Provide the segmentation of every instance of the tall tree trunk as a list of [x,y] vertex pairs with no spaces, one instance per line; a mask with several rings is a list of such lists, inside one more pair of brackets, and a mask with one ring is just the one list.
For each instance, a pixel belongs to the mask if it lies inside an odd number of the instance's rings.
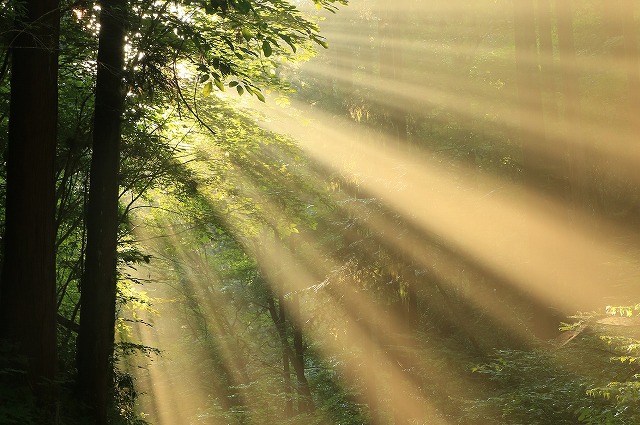
[[268,296],[268,308],[272,319],[276,327],[281,345],[281,357],[283,369],[282,373],[285,398],[285,405],[284,412],[287,418],[290,418],[293,414],[293,399],[290,366],[291,351],[287,339],[286,325],[283,296],[279,298],[279,305],[277,309],[276,308],[274,297],[270,294]]
[[[306,413],[314,411],[315,409],[308,381],[305,374],[304,352],[303,335],[300,326],[292,324],[293,330],[293,334],[294,356],[292,360],[296,376],[298,395],[298,409],[300,413]],[[294,314],[298,315],[300,307],[299,304],[299,294],[293,293],[291,303]]]
[[[523,175],[524,185],[539,184],[553,174],[549,167],[555,157],[545,153],[547,140],[539,70],[539,60],[535,20],[535,9],[533,0],[513,0],[516,84],[518,95],[517,111],[519,122]],[[529,296],[526,292],[517,296],[527,303],[531,317],[528,327],[533,335],[545,339],[556,335],[559,322],[559,316],[555,311],[535,302],[528,301]],[[536,252],[530,252],[525,255],[524,261],[528,260],[526,256],[535,256]],[[526,239],[522,243],[527,246],[526,250],[531,250]],[[563,3],[568,0],[563,0],[557,3]]]
[[[556,89],[554,80],[556,73],[553,50],[553,24],[551,6],[551,0],[538,0],[537,16],[540,50],[542,77],[541,85],[542,89],[546,94],[547,99],[546,106],[551,112],[546,116],[555,120],[557,116],[557,106],[555,102],[555,95]],[[550,130],[553,126],[549,124]]]
[[586,151],[585,136],[581,134],[579,89],[573,27],[573,7],[571,0],[558,1],[556,8],[557,14],[557,24],[558,42],[564,103],[563,127],[564,135],[564,142],[567,152],[569,176],[570,193],[574,209],[578,210],[587,207],[589,202],[589,197],[587,192],[588,182],[587,155]]
[[[304,350],[303,337],[301,326],[292,321],[293,342],[294,348],[294,355],[292,361],[296,375],[298,395],[298,409],[300,413],[306,413],[311,412],[315,409],[308,381],[305,374]],[[300,318],[300,302],[298,293],[294,292],[291,296],[291,303],[292,315],[296,318]],[[295,239],[293,233],[289,238],[291,254],[295,256]]]
[[278,299],[278,321],[276,325],[277,326],[281,341],[282,356],[283,374],[283,378],[286,398],[285,405],[285,413],[286,417],[291,417],[293,414],[293,396],[290,367],[290,351],[287,334],[286,317],[286,313],[284,295],[281,290]]
[[59,17],[57,0],[28,0],[23,3],[25,13],[16,20],[15,38],[11,40],[10,50],[12,66],[7,161],[6,218],[4,240],[4,256],[0,294],[0,338],[16,345],[19,351],[27,360],[29,383],[41,401],[47,403],[48,391],[42,385],[54,378],[56,361],[55,234],[55,182],[54,165],[56,148],[58,101],[57,96]]
[[87,243],[85,272],[82,280],[80,330],[78,345],[78,382],[81,393],[92,410],[96,424],[102,425],[107,423],[107,413],[112,400],[113,372],[113,357],[115,317],[118,213],[118,178],[120,159],[121,123],[124,106],[123,78],[126,10],[127,2],[122,0],[101,1],[100,27],[93,141],[93,151],[90,174],[90,185],[87,218]]
[[514,30],[515,52],[516,82],[518,94],[517,112],[519,116],[520,136],[522,146],[523,164],[526,173],[525,177],[530,177],[534,168],[539,168],[540,164],[530,163],[529,161],[536,158],[536,145],[545,145],[545,132],[544,117],[537,57],[537,40],[536,36],[534,6],[533,0],[514,0]]

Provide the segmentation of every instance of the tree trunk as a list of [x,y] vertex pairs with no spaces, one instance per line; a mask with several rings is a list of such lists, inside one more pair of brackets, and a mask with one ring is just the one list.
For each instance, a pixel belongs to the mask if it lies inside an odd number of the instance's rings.
[[90,185],[87,218],[87,243],[85,272],[82,280],[80,330],[78,345],[78,381],[80,392],[91,409],[96,423],[102,425],[107,423],[107,413],[112,400],[114,334],[115,320],[118,211],[118,178],[120,159],[121,123],[124,106],[124,88],[122,83],[124,62],[126,4],[125,0],[114,0],[101,3],[95,114],[93,134],[93,151],[90,174]]
[[293,407],[292,388],[290,368],[290,350],[287,336],[286,315],[284,296],[281,292],[278,299],[279,312],[277,325],[281,341],[282,354],[283,376],[286,400],[285,405],[285,413],[286,417],[291,417],[293,414]]
[[292,389],[290,367],[290,357],[291,351],[288,344],[287,337],[283,296],[279,298],[279,306],[277,310],[273,296],[269,293],[268,298],[268,305],[270,314],[277,330],[281,345],[281,355],[283,370],[282,377],[283,375],[284,393],[286,398],[284,412],[287,418],[290,418],[293,414],[293,406]]
[[[537,15],[541,62],[542,78],[541,86],[546,95],[546,106],[550,111],[549,117],[555,120],[557,116],[557,106],[555,102],[555,97],[556,91],[554,78],[556,74],[553,51],[553,25],[551,7],[551,0],[538,0],[538,6]],[[554,127],[550,123],[549,128]]]
[[530,177],[533,169],[540,166],[529,161],[536,158],[536,144],[545,145],[544,116],[537,59],[537,45],[534,8],[533,0],[516,0],[513,5],[514,11],[514,30],[515,52],[516,82],[518,94],[517,112],[519,116],[520,141],[522,146],[523,164],[526,173],[525,177]]
[[0,338],[16,346],[18,353],[27,359],[28,380],[40,401],[48,404],[49,391],[42,385],[54,378],[56,361],[55,234],[55,182],[54,165],[56,148],[58,103],[57,96],[59,17],[57,0],[29,0],[23,3],[25,13],[16,22],[15,38],[11,40],[10,51],[12,65],[7,160],[6,218],[4,240],[4,258],[0,291]]
[[575,209],[585,208],[588,203],[588,197],[586,191],[588,176],[584,137],[580,134],[579,103],[580,105],[577,69],[573,28],[573,13],[571,0],[564,0],[557,3],[557,25],[558,41],[564,102],[564,112],[563,121],[564,139],[567,150],[570,190],[571,198]]
[[[308,413],[314,411],[315,409],[308,381],[305,374],[303,334],[300,325],[292,321],[293,342],[294,348],[294,354],[292,361],[296,375],[298,395],[298,409],[299,413]],[[300,302],[298,293],[294,292],[291,296],[291,303],[292,315],[296,318],[300,318]],[[290,244],[290,251],[295,256],[295,241],[293,233],[289,238]]]
[[[294,356],[292,360],[296,376],[298,395],[298,409],[299,413],[308,413],[314,411],[315,409],[308,381],[305,374],[304,359],[304,350],[302,330],[296,325],[292,325],[293,329],[293,334]],[[299,295],[296,293],[292,295],[292,300],[291,302],[294,312],[299,312]]]

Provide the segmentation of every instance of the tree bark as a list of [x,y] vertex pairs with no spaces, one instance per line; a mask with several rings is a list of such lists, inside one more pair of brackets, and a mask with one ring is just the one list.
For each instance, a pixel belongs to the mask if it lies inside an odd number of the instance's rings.
[[23,3],[25,13],[16,20],[15,37],[11,40],[10,49],[12,67],[7,157],[7,180],[4,254],[0,290],[0,337],[16,347],[27,360],[28,380],[40,401],[48,403],[49,391],[44,385],[54,378],[56,361],[55,234],[55,178],[54,167],[57,135],[58,93],[57,89],[59,24],[58,0],[29,0]]
[[288,342],[286,328],[286,319],[284,307],[284,301],[282,295],[278,300],[278,308],[276,311],[275,301],[272,295],[268,295],[268,303],[270,314],[277,330],[281,345],[281,355],[283,370],[282,374],[284,387],[285,401],[284,413],[288,419],[293,415],[293,407],[292,388],[290,366],[291,351]]
[[78,381],[80,392],[91,409],[96,423],[102,425],[107,423],[107,413],[112,400],[113,374],[113,358],[115,318],[118,214],[118,179],[120,159],[121,125],[125,95],[122,81],[123,77],[126,11],[127,3],[123,0],[101,1],[100,25],[93,139],[93,151],[90,174],[90,184],[87,217],[87,244],[85,270],[81,286],[81,311],[77,358],[78,366]]
[[[294,351],[294,355],[292,361],[296,376],[298,395],[298,409],[299,413],[308,413],[314,411],[315,409],[308,381],[305,374],[303,334],[300,325],[292,322],[292,327]],[[291,303],[292,315],[298,319],[300,316],[300,302],[298,293],[294,292],[291,296]],[[290,251],[295,256],[295,239],[292,233],[289,240],[290,242]]]

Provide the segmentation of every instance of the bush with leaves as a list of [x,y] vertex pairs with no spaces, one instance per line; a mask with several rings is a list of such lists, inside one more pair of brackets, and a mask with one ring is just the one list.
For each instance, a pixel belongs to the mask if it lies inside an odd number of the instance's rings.
[[468,412],[473,418],[486,417],[488,411],[493,416],[500,417],[503,424],[543,425],[551,423],[558,424],[575,424],[580,410],[586,407],[594,401],[585,394],[590,384],[584,379],[575,375],[562,365],[550,354],[540,351],[497,350],[488,363],[474,367],[472,371],[487,377],[492,384],[494,395],[485,399],[471,402]]
[[474,367],[472,371],[488,378],[493,395],[487,398],[470,402],[468,412],[473,417],[478,418],[490,412],[499,417],[504,424],[569,424],[582,423],[589,424],[628,425],[640,423],[638,408],[640,401],[640,341],[636,317],[640,304],[635,306],[607,307],[605,312],[581,313],[573,316],[575,323],[563,324],[561,329],[565,331],[564,342],[554,348],[535,351],[497,350],[489,362]]

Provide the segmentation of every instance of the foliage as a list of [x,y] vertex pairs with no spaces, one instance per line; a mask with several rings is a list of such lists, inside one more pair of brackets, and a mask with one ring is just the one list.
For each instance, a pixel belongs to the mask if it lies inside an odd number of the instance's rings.
[[586,394],[589,383],[569,371],[550,354],[543,352],[528,352],[508,350],[497,350],[489,362],[475,367],[471,370],[489,379],[494,385],[494,395],[486,399],[473,402],[468,410],[472,417],[479,418],[488,411],[498,410],[503,424],[547,424],[551,422],[557,424],[574,424],[581,409],[591,405],[592,401]]
[[550,420],[556,423],[617,424],[633,424],[638,422],[637,406],[640,399],[640,388],[637,363],[639,342],[636,335],[635,324],[631,323],[638,309],[638,305],[628,306],[608,306],[605,313],[581,313],[574,316],[575,322],[563,326],[567,340],[556,351],[542,350],[530,352],[507,350],[496,351],[489,362],[474,367],[472,371],[487,378],[493,383],[490,388],[494,395],[488,398],[474,402],[469,410],[474,418],[485,409],[498,410],[505,424],[546,423]]
[[25,359],[16,356],[15,349],[3,341],[0,341],[0,401],[0,423],[9,425],[30,424],[34,424],[39,423],[39,417],[40,413],[35,403],[35,399],[26,381],[26,369],[27,363]]

